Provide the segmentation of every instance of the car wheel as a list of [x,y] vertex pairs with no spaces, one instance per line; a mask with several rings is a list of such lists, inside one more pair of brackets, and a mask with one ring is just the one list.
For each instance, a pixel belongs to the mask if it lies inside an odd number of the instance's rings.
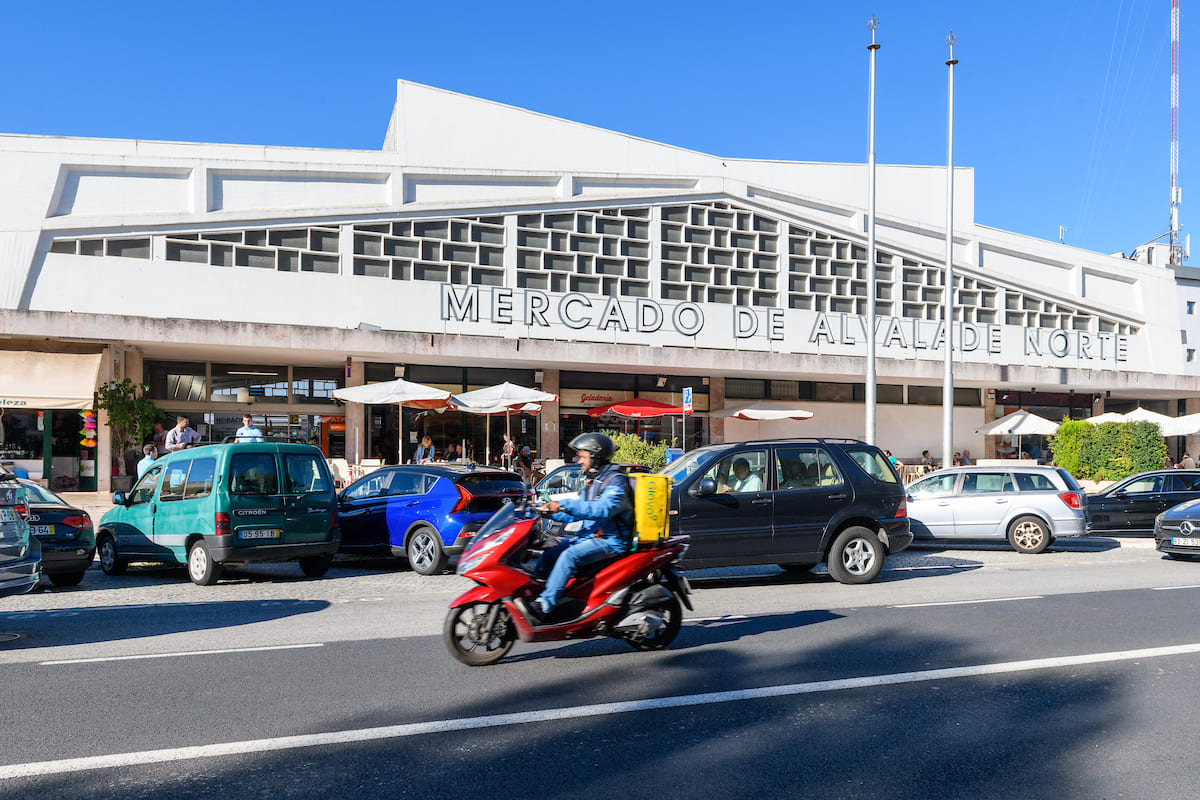
[[516,630],[506,609],[501,606],[497,611],[494,624],[489,628],[487,622],[493,609],[493,604],[478,602],[451,609],[444,624],[443,638],[452,655],[462,663],[472,666],[482,666],[494,663],[504,657],[510,650],[516,638]]
[[187,566],[188,576],[194,584],[205,586],[215,584],[219,579],[221,571],[220,565],[213,561],[207,545],[203,539],[196,539],[189,548],[188,553]]
[[1036,516],[1027,515],[1018,518],[1010,524],[1008,532],[1008,539],[1012,547],[1019,553],[1036,554],[1043,552],[1050,544],[1052,537],[1046,523]]
[[431,575],[441,573],[445,568],[447,560],[442,548],[438,534],[432,528],[422,527],[412,533],[406,547],[407,558],[413,570],[422,575]]
[[112,536],[103,536],[98,545],[98,552],[101,569],[107,575],[121,575],[125,573],[127,564],[119,555],[115,541]]
[[69,587],[78,585],[81,581],[86,573],[86,569],[67,573],[50,573],[46,575],[55,587]]
[[654,634],[637,640],[631,639],[625,639],[634,649],[645,651],[651,651],[664,649],[675,639],[680,629],[682,621],[682,606],[677,597],[672,592],[670,601],[664,605],[655,609],[661,613],[664,618],[666,625]]
[[845,584],[863,584],[874,580],[882,570],[884,559],[883,546],[874,532],[862,526],[852,526],[844,530],[838,535],[830,549],[827,561],[828,572],[839,582]]
[[333,560],[333,554],[324,554],[322,555],[308,556],[299,558],[299,566],[306,577],[317,578],[324,576],[327,572]]

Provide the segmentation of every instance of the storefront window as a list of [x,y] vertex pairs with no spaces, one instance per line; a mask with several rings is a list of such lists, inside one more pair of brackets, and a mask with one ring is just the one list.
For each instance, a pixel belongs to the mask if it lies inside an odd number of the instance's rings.
[[0,441],[0,457],[7,460],[18,459],[41,459],[43,455],[43,431],[38,428],[39,412],[16,412],[9,410],[4,410],[1,417],[3,437]]
[[149,396],[156,401],[207,401],[205,378],[206,371],[204,363],[175,362],[146,362],[145,368],[146,380],[149,386]]
[[295,367],[292,371],[292,387],[293,403],[313,403],[330,404],[334,403],[333,391],[344,384],[344,372],[337,368]]
[[212,392],[212,400],[218,402],[250,402],[271,403],[288,403],[288,367],[280,366],[264,366],[212,364],[211,371],[213,385]]

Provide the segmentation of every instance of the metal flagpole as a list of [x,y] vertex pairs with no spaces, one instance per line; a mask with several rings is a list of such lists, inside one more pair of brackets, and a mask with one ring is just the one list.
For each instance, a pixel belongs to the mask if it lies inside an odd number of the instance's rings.
[[954,67],[958,62],[953,56],[953,48],[957,39],[951,31],[944,41],[950,47],[950,57],[945,63],[949,67],[948,98],[948,128],[946,218],[946,249],[943,322],[945,355],[943,395],[943,437],[942,467],[952,466],[954,393],[953,374],[954,323],[953,313],[954,287],[953,264],[953,131]]
[[875,33],[880,23],[873,14],[868,23],[868,28],[871,32],[872,42],[869,46],[869,90],[868,113],[869,137],[868,170],[868,241],[867,264],[867,324],[866,339],[867,343],[865,393],[865,441],[870,444],[876,444],[877,371],[876,366],[876,291],[875,188],[876,168],[875,145],[875,78],[876,52],[881,46],[875,42]]

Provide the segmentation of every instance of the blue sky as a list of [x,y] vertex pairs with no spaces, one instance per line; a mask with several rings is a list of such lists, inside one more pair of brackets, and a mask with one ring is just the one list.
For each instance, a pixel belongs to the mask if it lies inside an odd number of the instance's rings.
[[[868,18],[878,15],[877,157],[880,163],[944,164],[946,155],[946,33],[956,34],[955,164],[976,169],[976,222],[1050,240],[1066,225],[1066,243],[1104,252],[1128,251],[1168,230],[1170,0],[1011,0],[1005,3],[921,2],[668,2],[542,3],[357,1],[317,2],[63,2],[5,4],[6,47],[1,51],[0,132],[368,149],[381,147],[398,77],[717,155],[865,163]],[[1200,50],[1199,7],[1183,2],[1181,44],[1181,231],[1190,231],[1189,186],[1196,186],[1196,215],[1200,214],[1200,139],[1191,138],[1190,47]]]

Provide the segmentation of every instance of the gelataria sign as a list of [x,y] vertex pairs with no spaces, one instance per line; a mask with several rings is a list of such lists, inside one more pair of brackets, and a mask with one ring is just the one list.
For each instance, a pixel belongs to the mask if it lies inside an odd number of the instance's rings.
[[[569,338],[590,341],[706,347],[836,355],[862,355],[866,334],[866,319],[859,315],[688,302],[664,303],[649,299],[602,298],[579,293],[554,294],[540,290],[441,284],[440,316],[448,332],[513,335],[510,329],[520,329],[519,335],[534,338]],[[1122,363],[1130,361],[1130,337],[1124,334],[969,323],[954,324],[954,348],[967,360],[1043,363],[1092,362]],[[882,357],[937,357],[944,348],[943,322],[897,317],[876,318],[876,342]]]

